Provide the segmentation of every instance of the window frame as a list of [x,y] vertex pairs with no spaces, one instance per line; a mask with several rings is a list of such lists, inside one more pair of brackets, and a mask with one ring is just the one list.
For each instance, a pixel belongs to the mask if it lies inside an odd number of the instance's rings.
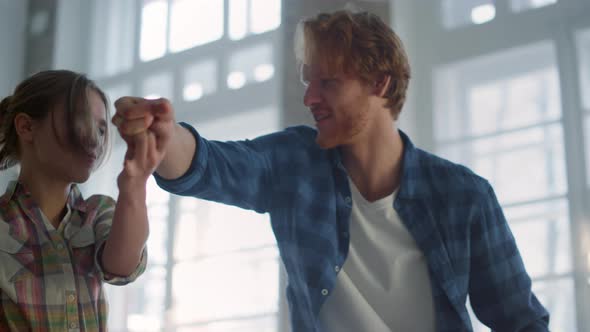
[[590,188],[587,177],[585,153],[583,119],[588,113],[582,107],[578,57],[574,36],[576,31],[590,28],[590,24],[587,19],[590,15],[590,2],[583,0],[559,0],[556,4],[518,12],[512,12],[509,0],[496,0],[496,17],[485,24],[464,26],[451,30],[444,29],[438,6],[407,0],[395,0],[396,5],[412,15],[404,17],[404,13],[394,13],[394,26],[401,30],[412,62],[414,77],[405,113],[410,113],[415,123],[415,142],[434,152],[437,146],[434,130],[434,95],[435,91],[434,74],[436,69],[447,65],[528,44],[549,40],[555,43],[557,68],[560,83],[564,150],[566,162],[567,192],[571,230],[573,275],[575,303],[577,308],[577,326],[580,331],[590,330],[590,318],[582,313],[590,312],[590,263],[587,256],[590,252],[590,207],[587,203],[590,199]]
[[[271,108],[278,111],[281,99],[279,95],[282,79],[281,65],[283,61],[281,52],[273,52],[272,59],[275,69],[271,78],[261,82],[249,82],[240,89],[232,90],[227,85],[228,65],[232,55],[242,50],[262,44],[269,44],[273,50],[283,45],[283,17],[278,28],[260,33],[251,33],[249,25],[247,35],[237,40],[229,38],[229,0],[223,0],[224,12],[223,34],[220,39],[188,49],[176,52],[170,51],[170,9],[168,15],[166,38],[166,50],[164,56],[147,61],[142,60],[140,56],[142,0],[126,0],[133,3],[136,15],[132,23],[133,28],[132,56],[130,68],[110,74],[92,76],[100,87],[106,90],[113,89],[123,86],[127,88],[130,95],[142,95],[142,86],[147,79],[157,74],[170,74],[172,95],[167,97],[175,104],[176,120],[191,123],[206,123],[253,110]],[[217,88],[214,94],[206,94],[196,100],[188,101],[184,100],[183,91],[186,84],[184,73],[190,66],[201,61],[215,59],[217,66]],[[168,258],[166,263],[153,265],[153,267],[162,267],[166,269],[163,323],[162,329],[169,329],[165,311],[171,307],[172,297],[172,268],[179,262],[174,259],[173,250],[175,224],[180,211],[180,197],[171,194],[168,201],[168,233],[167,248]],[[278,288],[279,298],[277,306],[277,332],[289,331],[288,315],[284,290],[286,283],[286,275],[279,258]],[[92,36],[97,34],[95,30],[102,28],[101,22],[95,23],[96,18],[92,10],[80,13],[86,17],[80,22],[93,22],[87,27],[82,27]],[[83,62],[85,71],[90,72],[93,66],[90,54],[82,53],[79,57],[86,58]],[[116,298],[120,300],[131,293],[129,288],[117,288]],[[90,50],[100,50],[100,44],[94,45],[91,37],[81,43],[86,43]],[[281,117],[279,113],[276,123],[268,131],[274,131],[279,129]],[[120,149],[124,142],[116,139],[113,144],[113,150]],[[129,330],[125,322],[118,322],[125,325],[125,331]],[[169,8],[172,0],[166,0]],[[93,4],[88,4],[87,8],[92,8]],[[92,188],[87,188],[87,192],[92,192]],[[181,324],[177,327],[182,327],[187,325]]]

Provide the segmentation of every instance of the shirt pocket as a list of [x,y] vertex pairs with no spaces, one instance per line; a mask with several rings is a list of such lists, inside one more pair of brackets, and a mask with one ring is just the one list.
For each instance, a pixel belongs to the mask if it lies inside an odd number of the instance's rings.
[[34,252],[31,248],[22,244],[7,233],[0,233],[0,263],[2,267],[0,274],[0,281],[13,283],[24,278],[29,278],[41,274],[43,270],[42,259],[36,259]]
[[75,274],[85,276],[94,275],[98,273],[98,271],[95,266],[95,253],[96,247],[94,230],[90,227],[84,227],[72,237],[69,242],[72,255],[72,263]]

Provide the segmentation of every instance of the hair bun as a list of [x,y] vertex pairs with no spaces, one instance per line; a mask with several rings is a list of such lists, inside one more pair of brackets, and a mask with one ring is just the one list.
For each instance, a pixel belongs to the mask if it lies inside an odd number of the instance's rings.
[[12,96],[8,96],[4,98],[3,98],[1,102],[0,103],[0,114],[3,114],[7,112],[12,100]]

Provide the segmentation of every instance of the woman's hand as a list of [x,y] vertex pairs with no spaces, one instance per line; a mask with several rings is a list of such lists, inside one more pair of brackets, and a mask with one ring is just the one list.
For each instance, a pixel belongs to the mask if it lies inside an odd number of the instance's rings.
[[147,180],[162,160],[165,152],[157,148],[156,137],[154,133],[150,130],[146,130],[124,138],[127,145],[127,150],[124,162],[123,169],[118,178],[118,183],[120,190],[124,187],[128,187],[133,188],[137,186],[144,186]]

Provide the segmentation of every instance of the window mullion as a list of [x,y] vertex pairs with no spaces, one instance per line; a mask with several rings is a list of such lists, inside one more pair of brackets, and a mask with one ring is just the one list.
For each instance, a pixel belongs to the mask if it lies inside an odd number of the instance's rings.
[[163,325],[167,331],[174,325],[174,321],[170,321],[170,315],[166,315],[166,313],[171,311],[173,302],[172,286],[173,280],[173,272],[175,263],[174,256],[174,243],[176,243],[176,225],[179,215],[178,211],[180,206],[180,197],[175,195],[170,195],[168,203],[167,231],[168,233],[166,245],[167,256],[165,268],[166,269],[165,280],[164,310],[162,319]]
[[586,178],[584,153],[579,153],[584,150],[583,114],[579,92],[580,88],[577,78],[578,65],[575,55],[576,49],[573,37],[573,27],[563,22],[555,30],[556,52],[562,98],[564,144],[567,174],[571,228],[575,291],[575,300],[577,311],[577,324],[580,331],[590,331],[590,319],[582,312],[590,312],[590,290],[585,273],[588,269],[585,253],[590,252],[590,228],[584,220],[584,215],[588,213],[584,200],[586,185]]

